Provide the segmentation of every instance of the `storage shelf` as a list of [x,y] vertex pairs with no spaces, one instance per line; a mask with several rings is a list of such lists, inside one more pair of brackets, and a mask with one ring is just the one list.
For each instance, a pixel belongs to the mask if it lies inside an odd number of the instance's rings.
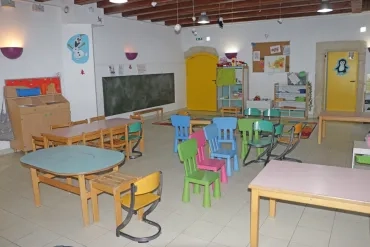
[[[281,111],[282,117],[301,118],[307,118],[308,114],[308,104],[310,96],[308,85],[291,85],[275,83],[274,88],[275,92],[274,93],[275,97],[274,104],[274,109],[278,109]],[[296,101],[297,97],[305,98],[305,101]],[[303,89],[306,90],[304,94],[299,91]],[[276,99],[285,99],[280,101]],[[284,108],[286,107],[295,107],[293,108]]]

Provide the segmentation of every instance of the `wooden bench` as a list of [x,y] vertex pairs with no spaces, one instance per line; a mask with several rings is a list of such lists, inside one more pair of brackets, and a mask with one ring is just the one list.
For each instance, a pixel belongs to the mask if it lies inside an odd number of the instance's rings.
[[222,107],[220,110],[222,116],[228,115],[231,114],[229,115],[239,116],[237,115],[241,112],[241,108],[239,107]]
[[134,115],[137,115],[142,116],[142,115],[154,112],[156,112],[156,117],[158,120],[162,120],[163,118],[163,108],[161,107],[155,107],[157,108],[152,108],[144,110],[134,112]]

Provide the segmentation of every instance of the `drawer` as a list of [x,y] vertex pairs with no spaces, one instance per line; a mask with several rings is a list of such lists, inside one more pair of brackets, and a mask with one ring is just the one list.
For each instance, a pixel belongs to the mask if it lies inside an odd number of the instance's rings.
[[305,116],[305,111],[301,110],[303,111],[299,111],[293,110],[295,111],[291,111],[290,114],[291,117],[300,118],[306,117]]

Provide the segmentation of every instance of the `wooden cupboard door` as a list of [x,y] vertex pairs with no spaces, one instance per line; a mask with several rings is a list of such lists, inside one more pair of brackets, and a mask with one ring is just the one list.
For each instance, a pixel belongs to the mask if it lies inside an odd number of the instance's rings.
[[50,125],[62,124],[66,124],[70,122],[71,121],[70,116],[70,110],[68,109],[60,109],[57,111],[48,112],[44,113],[45,122],[49,123],[48,124],[48,128],[50,129]]
[[39,136],[41,135],[41,132],[45,132],[46,124],[42,113],[33,113],[35,114],[30,114],[22,115],[21,118],[22,133],[23,137],[22,136],[23,144],[23,151],[27,151],[32,150],[32,135]]

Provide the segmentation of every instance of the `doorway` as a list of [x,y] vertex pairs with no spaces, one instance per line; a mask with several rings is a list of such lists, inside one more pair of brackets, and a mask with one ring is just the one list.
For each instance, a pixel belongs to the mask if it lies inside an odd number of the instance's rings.
[[206,111],[217,111],[217,94],[215,81],[216,77],[216,69],[217,65],[218,57],[212,54],[202,52],[200,53],[194,54],[186,59],[186,78],[187,100],[187,110]]
[[327,63],[326,98],[326,111],[333,111],[354,112],[356,111],[357,93],[358,65],[359,60],[358,56],[358,52],[351,51],[347,52],[339,51],[341,52],[327,52]]

